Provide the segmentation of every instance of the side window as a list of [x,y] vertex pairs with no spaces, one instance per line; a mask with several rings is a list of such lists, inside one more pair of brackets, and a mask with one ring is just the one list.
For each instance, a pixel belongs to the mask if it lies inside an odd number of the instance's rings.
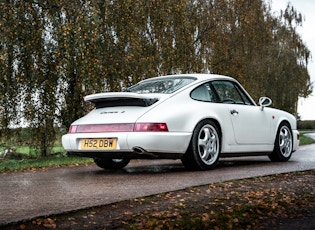
[[252,102],[244,92],[239,86],[240,85],[234,84],[236,89],[237,89],[245,104],[248,105],[254,105]]
[[199,86],[192,91],[190,97],[191,95],[191,98],[196,100],[210,102],[217,102],[218,100],[216,95],[210,83],[206,83]]
[[225,103],[236,104],[241,104],[252,105],[252,103],[248,98],[241,88],[235,83],[230,81],[213,81],[212,83],[213,87],[218,95],[219,99],[219,102]]

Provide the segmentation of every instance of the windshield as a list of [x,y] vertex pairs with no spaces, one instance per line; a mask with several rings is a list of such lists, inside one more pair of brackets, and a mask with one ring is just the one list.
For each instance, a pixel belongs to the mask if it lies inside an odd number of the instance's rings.
[[146,80],[128,88],[125,91],[137,93],[141,94],[156,93],[169,94],[174,92],[194,81],[196,80],[196,78],[190,77],[171,77],[169,78],[165,78],[157,79],[157,78],[150,80]]

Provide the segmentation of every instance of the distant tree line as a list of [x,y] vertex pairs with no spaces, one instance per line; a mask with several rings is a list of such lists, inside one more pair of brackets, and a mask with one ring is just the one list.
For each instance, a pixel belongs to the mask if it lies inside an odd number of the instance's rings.
[[85,114],[91,107],[83,102],[83,97],[88,94],[107,91],[118,91],[143,79],[167,74],[182,73],[215,73],[232,76],[239,80],[256,100],[265,94],[273,99],[273,106],[295,114],[298,96],[306,97],[311,93],[312,87],[307,69],[310,58],[310,52],[297,32],[297,28],[302,25],[303,17],[290,5],[278,14],[274,14],[270,8],[270,3],[259,0],[149,0],[145,1],[125,0],[2,0],[0,4],[0,122],[1,139],[7,139],[10,135],[10,128],[27,124],[31,133],[29,143],[42,157],[48,154],[56,138],[56,126],[66,128],[76,119]]

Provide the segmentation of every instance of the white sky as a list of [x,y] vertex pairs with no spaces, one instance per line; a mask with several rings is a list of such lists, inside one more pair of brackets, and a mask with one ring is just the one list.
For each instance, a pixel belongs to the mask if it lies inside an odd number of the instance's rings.
[[308,48],[311,52],[312,58],[308,66],[308,70],[311,78],[311,82],[314,82],[314,88],[313,92],[310,97],[306,98],[307,99],[302,98],[299,100],[298,107],[298,112],[301,116],[301,120],[315,120],[315,31],[314,27],[315,23],[315,0],[265,0],[272,3],[272,10],[276,12],[280,13],[280,9],[284,10],[289,2],[296,10],[302,14],[304,19],[302,27],[299,28],[298,31],[302,39]]

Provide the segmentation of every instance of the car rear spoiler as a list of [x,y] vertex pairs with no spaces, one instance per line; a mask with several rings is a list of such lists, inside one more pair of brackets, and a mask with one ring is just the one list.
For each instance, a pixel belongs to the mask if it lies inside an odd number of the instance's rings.
[[136,106],[147,107],[153,104],[159,100],[159,98],[148,95],[139,94],[127,92],[110,92],[108,93],[102,93],[89,95],[84,98],[84,100],[95,104],[96,108],[112,107],[119,106]]

